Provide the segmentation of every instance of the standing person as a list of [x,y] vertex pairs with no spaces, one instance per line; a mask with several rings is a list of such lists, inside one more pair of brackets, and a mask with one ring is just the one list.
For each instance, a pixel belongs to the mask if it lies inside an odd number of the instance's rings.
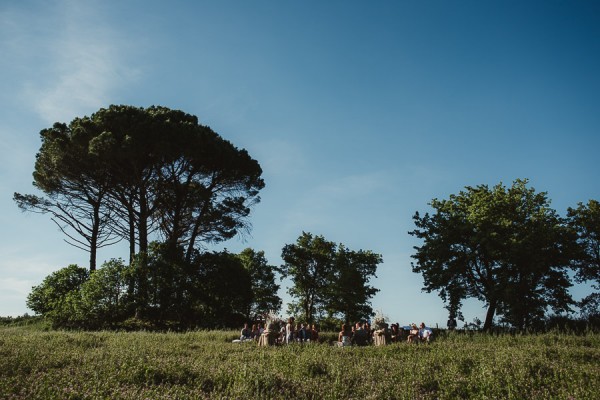
[[392,343],[399,342],[401,339],[401,334],[399,328],[399,324],[397,323],[391,325],[391,341]]
[[282,324],[280,330],[278,340],[279,344],[282,344],[286,343],[286,325]]
[[257,325],[255,324],[253,324],[252,329],[252,337],[254,340],[258,340],[260,336],[260,331]]
[[312,343],[313,342],[318,343],[319,335],[317,328],[315,324],[313,324],[312,327],[311,331],[311,335],[310,339]]
[[417,343],[417,341],[419,337],[419,329],[418,329],[416,324],[414,323],[411,324],[411,329],[409,330],[409,334],[407,338],[407,342],[410,343]]
[[424,322],[420,323],[420,327],[418,335],[420,341],[426,342],[430,342],[432,337],[433,331],[429,328],[425,326]]
[[295,338],[294,321],[295,321],[294,317],[289,317],[288,322],[286,325],[286,343],[288,344],[293,343]]
[[368,343],[368,335],[361,322],[357,322],[356,325],[355,331],[353,336],[351,340],[353,345],[354,344],[358,346],[366,346]]
[[265,329],[261,332],[260,337],[258,341],[258,346],[268,346],[275,345],[278,333],[274,328],[272,324],[268,323]]
[[349,346],[351,345],[351,341],[350,337],[351,333],[346,324],[342,324],[341,329],[338,336],[338,346],[345,347],[345,346]]
[[302,322],[302,324],[297,324],[296,327],[296,331],[297,341],[303,343],[307,338],[305,326]]
[[372,341],[372,336],[373,332],[371,331],[370,324],[367,322],[365,322],[363,328],[365,331],[367,335],[367,342],[370,344]]

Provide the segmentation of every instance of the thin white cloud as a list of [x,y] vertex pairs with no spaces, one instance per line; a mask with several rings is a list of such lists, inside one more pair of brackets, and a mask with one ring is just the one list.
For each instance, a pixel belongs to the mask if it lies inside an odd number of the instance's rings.
[[25,298],[31,291],[32,286],[40,283],[29,280],[23,279],[18,279],[10,277],[8,278],[0,278],[0,292],[2,292],[2,297],[13,296],[21,298]]
[[[99,4],[92,2],[56,2],[51,15],[45,15],[43,19],[25,9],[13,10],[10,13],[11,24],[2,30],[11,38],[4,41],[3,46],[11,51],[16,63],[38,63],[38,74],[27,74],[27,65],[23,77],[20,100],[33,109],[44,122],[49,123],[56,121],[68,122],[76,116],[88,113],[109,104],[114,94],[119,88],[139,75],[139,70],[126,65],[126,54],[131,45],[123,40],[118,31],[109,25]],[[23,26],[31,26],[33,18],[33,24],[43,24],[36,27],[34,32],[24,30]],[[8,19],[7,12],[2,15],[2,21]]]
[[339,225],[339,221],[358,220],[362,214],[373,212],[370,202],[374,193],[385,191],[390,181],[385,172],[376,171],[367,173],[344,176],[337,179],[331,179],[305,191],[295,204],[291,204],[285,218],[286,226],[293,231],[328,229],[335,225]]
[[51,258],[51,254],[43,254],[36,256],[26,255],[18,256],[16,251],[11,251],[4,248],[2,252],[4,257],[0,262],[0,292],[1,316],[14,316],[21,315],[27,312],[31,313],[26,306],[26,300],[28,295],[31,291],[32,287],[40,284],[46,276],[64,266],[59,263],[52,265],[47,260]]

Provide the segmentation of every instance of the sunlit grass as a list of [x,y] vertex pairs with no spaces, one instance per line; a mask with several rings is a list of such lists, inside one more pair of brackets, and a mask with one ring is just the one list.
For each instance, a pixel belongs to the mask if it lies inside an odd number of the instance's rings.
[[183,399],[212,398],[354,398],[443,399],[470,398],[593,399],[600,391],[600,335],[590,334],[579,336],[555,333],[539,335],[448,335],[429,345],[396,344],[385,347],[339,348],[324,344],[316,344],[261,348],[252,343],[231,344],[236,332],[211,331],[182,333],[69,332],[37,331],[18,328],[0,328],[0,398],[17,399],[115,399],[164,398]]

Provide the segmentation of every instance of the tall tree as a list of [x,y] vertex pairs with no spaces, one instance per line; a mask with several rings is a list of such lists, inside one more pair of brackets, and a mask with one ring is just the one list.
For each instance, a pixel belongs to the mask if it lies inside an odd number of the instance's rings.
[[591,282],[593,289],[597,291],[591,294],[582,300],[581,305],[586,315],[600,315],[600,207],[600,203],[596,200],[589,200],[587,204],[579,203],[577,208],[569,208],[567,216],[569,225],[577,235],[578,251],[577,255],[573,261],[573,266],[577,269],[576,278],[578,282]]
[[278,291],[280,286],[275,283],[275,272],[277,268],[268,264],[263,251],[258,251],[248,248],[241,252],[238,256],[244,268],[248,271],[251,280],[252,294],[252,301],[248,306],[247,318],[251,318],[257,315],[263,315],[272,311],[277,312],[281,309],[282,300],[278,295]]
[[15,199],[22,208],[47,212],[55,211],[54,216],[74,228],[83,240],[70,236],[76,243],[89,242],[90,252],[94,252],[102,244],[109,243],[114,234],[130,242],[130,262],[136,253],[147,254],[151,234],[156,231],[171,247],[186,246],[186,259],[190,261],[194,250],[204,242],[213,242],[228,239],[249,228],[248,217],[252,206],[261,200],[257,193],[264,187],[260,165],[243,150],[238,149],[209,128],[198,123],[197,117],[177,110],[154,106],[147,108],[114,105],[88,116],[74,120],[68,125],[56,123],[52,129],[42,131],[42,146],[38,154],[34,176],[34,185],[46,193],[49,199],[42,199],[32,196],[15,194]]
[[105,202],[109,189],[108,173],[101,158],[93,154],[89,146],[91,137],[90,133],[78,127],[79,120],[75,120],[69,126],[57,122],[52,128],[41,130],[42,145],[36,157],[35,169],[33,174],[35,187],[45,193],[47,197],[15,193],[13,199],[22,210],[50,214],[52,219],[66,236],[66,242],[90,253],[89,268],[92,271],[96,269],[96,253],[99,248],[113,244],[120,240],[109,223],[112,218],[112,210],[106,207]]
[[422,273],[424,280],[424,291],[438,291],[443,300],[451,303],[451,309],[456,312],[462,298],[473,297],[485,302],[487,309],[484,330],[490,330],[494,317],[497,312],[507,321],[520,328],[528,327],[543,315],[547,306],[558,312],[569,310],[572,300],[567,290],[571,285],[567,273],[571,254],[570,237],[563,222],[549,205],[546,192],[536,193],[535,189],[527,187],[527,180],[516,180],[509,189],[500,183],[491,189],[486,185],[468,187],[457,195],[451,195],[448,200],[433,200],[430,204],[435,213],[422,216],[417,212],[413,217],[417,229],[409,233],[423,240],[423,245],[415,247],[413,272]]

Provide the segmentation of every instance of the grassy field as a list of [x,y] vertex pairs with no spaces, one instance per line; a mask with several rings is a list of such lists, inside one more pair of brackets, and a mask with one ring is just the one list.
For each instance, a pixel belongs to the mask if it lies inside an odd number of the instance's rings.
[[324,344],[295,345],[262,349],[253,344],[231,344],[236,332],[147,333],[42,331],[25,327],[0,328],[0,399],[160,399],[242,398],[347,399],[450,399],[463,398],[496,399],[596,399],[600,393],[600,334],[581,335],[553,334],[504,336],[453,334],[439,339],[430,345],[396,344],[384,347],[339,348]]

